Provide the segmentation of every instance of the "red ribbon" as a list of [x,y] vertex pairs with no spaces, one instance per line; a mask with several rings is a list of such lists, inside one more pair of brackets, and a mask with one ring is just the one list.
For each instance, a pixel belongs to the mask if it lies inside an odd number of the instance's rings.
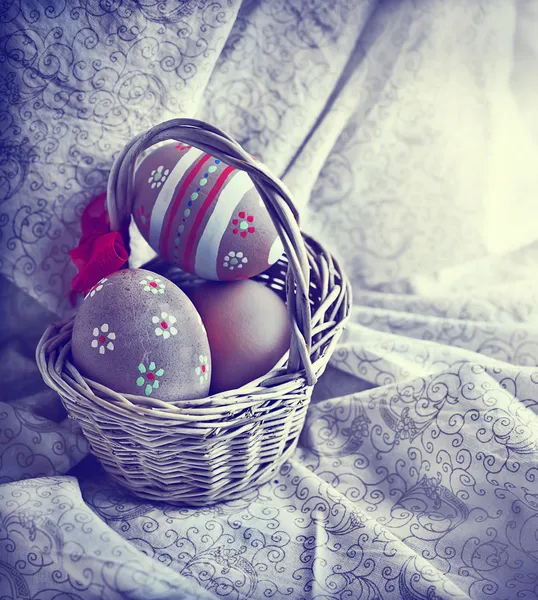
[[128,260],[128,223],[122,232],[110,232],[110,223],[106,207],[106,194],[103,193],[90,202],[84,211],[81,220],[82,235],[78,245],[69,252],[72,261],[78,270],[78,274],[73,278],[71,299],[74,304],[78,293],[86,293],[101,279],[122,268]]

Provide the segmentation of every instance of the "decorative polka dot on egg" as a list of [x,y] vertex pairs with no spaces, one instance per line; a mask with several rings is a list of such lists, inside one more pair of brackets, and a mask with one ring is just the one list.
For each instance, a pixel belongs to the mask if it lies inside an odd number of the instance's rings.
[[248,174],[198,149],[182,143],[159,144],[146,151],[136,170],[134,190],[134,218],[140,231],[150,245],[164,260],[204,279],[224,281],[249,278],[264,271],[282,256],[283,246],[269,214]]

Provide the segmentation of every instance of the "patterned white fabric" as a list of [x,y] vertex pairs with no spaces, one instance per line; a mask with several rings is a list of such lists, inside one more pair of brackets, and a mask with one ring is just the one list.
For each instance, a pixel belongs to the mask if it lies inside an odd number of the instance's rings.
[[[537,5],[533,0],[317,1],[96,1],[48,3],[16,0],[0,6],[0,272],[5,276],[0,294],[2,389],[0,396],[0,597],[38,600],[106,598],[347,600],[538,599],[538,249],[534,203],[537,191],[538,83]],[[32,355],[44,325],[69,309],[66,297],[73,271],[65,253],[78,241],[80,212],[92,195],[103,190],[112,159],[129,137],[156,122],[179,115],[195,115],[221,125],[286,181],[301,207],[304,229],[320,237],[345,265],[356,291],[351,322],[316,390],[298,450],[270,481],[244,499],[203,509],[183,509],[140,501],[111,483],[90,456],[83,436],[39,377]],[[138,237],[135,244],[138,262],[149,254]]]

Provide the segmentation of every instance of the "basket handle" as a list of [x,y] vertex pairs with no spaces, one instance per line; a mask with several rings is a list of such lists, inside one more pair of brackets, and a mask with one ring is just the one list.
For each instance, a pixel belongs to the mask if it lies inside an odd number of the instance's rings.
[[310,269],[306,247],[298,225],[299,217],[288,188],[263,165],[251,156],[232,138],[222,130],[203,121],[193,119],[179,118],[164,122],[133,138],[123,149],[114,162],[109,176],[107,190],[107,207],[112,231],[120,231],[129,221],[133,206],[133,192],[135,163],[140,153],[154,144],[171,139],[189,144],[221,160],[228,165],[247,172],[251,178],[267,209],[282,241],[288,260],[286,283],[287,304],[292,334],[288,364],[288,373],[304,370],[308,384],[313,385],[317,378],[313,368],[310,356],[312,341],[312,326],[309,296],[310,288]]

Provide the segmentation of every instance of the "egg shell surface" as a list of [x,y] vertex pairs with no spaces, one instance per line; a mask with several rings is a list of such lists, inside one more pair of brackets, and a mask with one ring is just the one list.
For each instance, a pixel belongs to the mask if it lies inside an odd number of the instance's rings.
[[161,276],[142,269],[125,269],[117,272],[103,279],[91,289],[76,314],[73,327],[71,352],[74,364],[83,375],[120,393],[140,395],[167,401],[205,397],[209,391],[211,362],[207,335],[200,316],[187,296],[172,282]]
[[216,393],[237,388],[269,372],[289,349],[291,333],[286,305],[282,299],[273,291],[257,281],[245,280],[246,281],[224,283],[208,282],[202,283],[186,291],[203,319],[208,336],[212,358],[212,372],[211,393]]
[[263,272],[282,256],[283,246],[269,214],[250,177],[244,172],[232,167],[194,147],[180,143],[174,142],[158,146],[149,152],[138,165],[135,177],[133,210],[136,224],[147,242],[164,260],[204,279],[225,281],[248,278]]

